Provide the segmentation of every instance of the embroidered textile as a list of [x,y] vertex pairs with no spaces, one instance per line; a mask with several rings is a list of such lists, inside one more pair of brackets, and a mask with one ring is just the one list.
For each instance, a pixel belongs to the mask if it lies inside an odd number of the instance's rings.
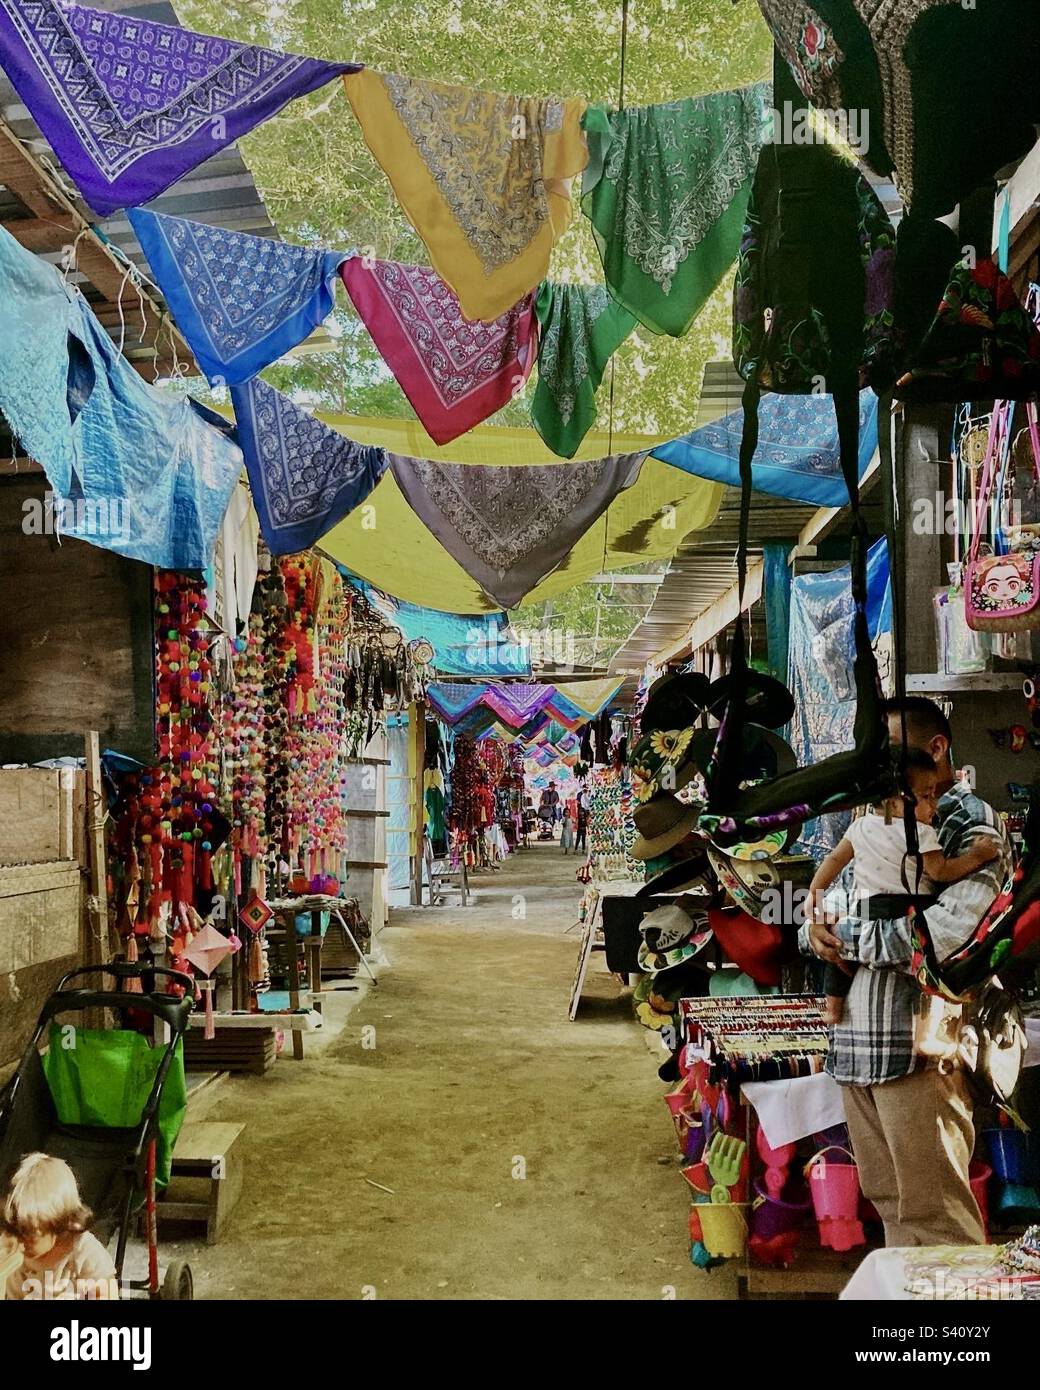
[[174,318],[209,381],[230,385],[243,383],[299,344],[327,317],[334,304],[333,278],[344,256],[142,210],[131,210],[128,216]]
[[637,319],[613,299],[604,286],[571,286],[546,282],[539,290],[536,306],[541,332],[538,356],[538,383],[531,405],[532,422],[545,442],[556,454],[571,458],[596,419],[596,394],[608,361],[635,326]]
[[582,202],[600,250],[607,285],[613,297],[654,333],[683,334],[736,257],[752,178],[766,129],[772,86],[763,83],[746,88],[657,105],[607,113],[604,107],[590,108],[584,122],[589,141],[589,162],[582,183]]
[[93,209],[101,216],[151,200],[205,160],[280,110],[288,102],[359,66],[355,64],[331,63],[245,44],[138,17],[49,0],[0,0],[0,63],[57,156]]
[[515,467],[452,464],[390,455],[390,465],[397,485],[422,522],[493,601],[506,609],[516,605],[538,582],[562,563],[569,551],[622,490],[635,482],[646,454],[624,454],[593,462]]
[[366,70],[344,79],[345,88],[370,150],[392,183],[401,206],[429,250],[433,266],[457,294],[465,317],[490,322],[508,311],[545,277],[552,245],[571,222],[572,208],[568,180],[584,168],[588,153],[580,125],[584,102],[517,98],[443,83]]
[[432,439],[442,445],[473,428],[508,403],[528,378],[535,356],[536,330],[532,295],[527,295],[490,324],[464,317],[456,294],[435,271],[427,267],[354,257],[341,266],[341,275],[351,298],[371,337]]
[[264,540],[273,555],[282,555],[305,550],[365,500],[379,482],[388,460],[384,450],[359,444],[337,433],[257,377],[246,384],[233,387],[231,391],[241,445]]

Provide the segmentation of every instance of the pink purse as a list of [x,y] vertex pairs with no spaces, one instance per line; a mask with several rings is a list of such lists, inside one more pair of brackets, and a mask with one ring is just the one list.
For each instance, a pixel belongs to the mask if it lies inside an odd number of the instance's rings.
[[[977,631],[1015,632],[1040,628],[1040,551],[1033,548],[1014,549],[1003,555],[979,555],[983,526],[995,479],[999,440],[1003,430],[1001,412],[995,407],[991,420],[987,451],[975,510],[974,529],[964,581],[967,626]],[[1040,441],[1038,437],[1036,407],[1030,402],[1026,408],[1035,469],[1040,479]]]

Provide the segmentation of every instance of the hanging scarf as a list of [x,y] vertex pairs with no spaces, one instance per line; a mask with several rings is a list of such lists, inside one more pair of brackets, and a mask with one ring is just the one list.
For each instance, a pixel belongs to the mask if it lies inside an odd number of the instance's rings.
[[442,445],[473,428],[508,403],[525,382],[534,362],[536,333],[532,298],[529,294],[490,324],[466,319],[453,290],[430,268],[387,261],[350,258],[341,268],[342,277],[353,303],[380,352],[431,438]]
[[526,725],[543,711],[552,698],[554,689],[552,685],[539,683],[512,683],[508,685],[489,685],[483,696],[483,703],[501,719],[508,727],[518,729]]
[[682,336],[735,259],[771,96],[770,84],[761,83],[751,87],[608,114],[604,107],[589,108],[584,123],[589,141],[589,162],[582,183],[582,201],[601,253],[607,285],[614,297],[652,332]]
[[56,155],[93,209],[101,216],[151,200],[191,170],[282,109],[287,102],[320,87],[339,74],[357,71],[358,64],[331,63],[239,43],[127,14],[112,13],[54,0],[0,0],[0,59],[9,78]]
[[572,457],[596,419],[596,393],[609,359],[634,328],[637,319],[613,299],[604,286],[570,286],[544,282],[537,295],[536,310],[541,328],[538,362],[538,383],[531,405],[531,421],[549,448],[562,457]]
[[598,461],[516,467],[454,464],[389,455],[390,465],[398,487],[414,511],[439,542],[500,607],[510,608],[561,564],[578,539],[596,522],[620,491],[634,483],[646,454],[620,454]]
[[21,246],[8,231],[0,226],[0,302],[3,306],[4,327],[0,342],[0,409],[23,452],[45,465],[53,489],[59,496],[67,496],[71,483],[75,451],[72,416],[67,392],[70,382],[69,333],[77,319],[75,292],[65,287],[59,271]]
[[381,449],[363,446],[333,431],[258,377],[231,390],[240,441],[264,540],[272,554],[281,555],[305,550],[370,496],[387,466],[387,454]]
[[229,385],[244,383],[305,339],[328,315],[334,305],[333,277],[343,258],[342,254],[320,251],[142,210],[130,210],[129,218],[173,317],[209,381]]
[[80,320],[74,331],[80,350],[89,356],[92,387],[73,425],[75,456],[71,486],[61,508],[60,531],[125,556],[168,570],[202,570],[212,564],[217,535],[242,469],[242,453],[229,436],[226,422],[189,399],[165,393],[148,385],[121,355],[82,297],[76,302]]
[[389,178],[405,214],[427,246],[434,267],[456,292],[464,316],[491,322],[508,311],[545,278],[552,245],[571,223],[572,207],[568,180],[584,168],[588,150],[579,124],[585,103],[571,99],[563,102],[500,95],[442,83],[365,70],[343,81],[370,150]]
[[[768,392],[759,400],[758,442],[752,466],[754,490],[817,506],[845,507],[849,495],[841,470],[837,424],[831,395],[788,395]],[[740,486],[739,457],[745,414],[740,408],[681,437],[655,448],[652,456],[692,474],[733,486]],[[877,447],[877,398],[871,390],[860,391],[859,442],[859,474],[861,478]]]

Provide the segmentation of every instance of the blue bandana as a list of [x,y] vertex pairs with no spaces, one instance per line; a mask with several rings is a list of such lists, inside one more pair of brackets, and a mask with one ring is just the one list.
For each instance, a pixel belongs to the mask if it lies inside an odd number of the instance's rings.
[[[849,500],[841,469],[835,412],[831,395],[795,395],[764,393],[759,404],[759,441],[753,461],[753,489],[818,506],[843,507]],[[736,487],[740,487],[738,464],[744,417],[741,408],[711,423],[654,449],[652,456],[692,474]],[[861,478],[877,447],[877,399],[870,390],[860,392],[859,471]]]
[[129,218],[175,321],[211,383],[234,385],[247,381],[305,339],[328,315],[334,304],[333,278],[345,254],[324,252],[142,210],[130,210]]
[[387,466],[387,454],[381,449],[362,445],[344,437],[294,404],[291,400],[257,377],[230,390],[238,426],[238,439],[245,458],[252,494],[264,540],[273,555],[291,554],[308,548],[365,500],[375,488]]

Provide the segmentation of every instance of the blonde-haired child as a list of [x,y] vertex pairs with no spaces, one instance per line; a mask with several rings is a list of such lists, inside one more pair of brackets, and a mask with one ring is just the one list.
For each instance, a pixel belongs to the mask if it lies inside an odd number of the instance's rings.
[[119,1295],[114,1263],[102,1243],[88,1231],[93,1215],[81,1201],[75,1174],[65,1161],[37,1151],[24,1157],[14,1175],[0,1211],[0,1232],[12,1238],[21,1249],[22,1265],[8,1276],[5,1292],[6,1300],[95,1299],[117,1299]]

